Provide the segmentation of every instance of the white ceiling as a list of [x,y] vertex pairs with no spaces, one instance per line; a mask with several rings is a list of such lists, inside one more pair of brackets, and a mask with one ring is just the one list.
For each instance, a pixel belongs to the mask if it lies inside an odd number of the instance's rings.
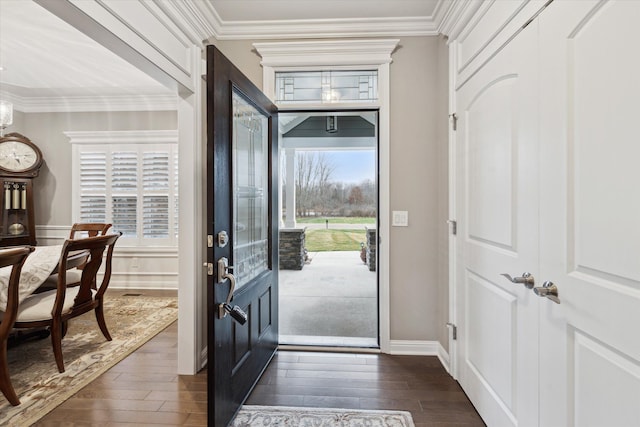
[[[100,94],[156,94],[168,91],[163,86],[125,61],[35,3],[29,0],[0,0],[0,68],[0,91],[23,97],[36,96],[64,96]],[[348,19],[357,22],[393,20],[400,18],[428,18],[432,20],[441,3],[451,0],[207,0],[213,8],[214,13],[225,28],[239,27],[246,28],[247,24],[263,25],[267,22],[272,28],[299,20],[317,23]]]

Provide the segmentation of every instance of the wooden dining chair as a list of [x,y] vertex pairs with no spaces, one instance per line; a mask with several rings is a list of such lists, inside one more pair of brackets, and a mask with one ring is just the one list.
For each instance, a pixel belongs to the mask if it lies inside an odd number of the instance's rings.
[[108,230],[111,228],[112,224],[108,223],[74,223],[71,228],[70,232],[69,239],[75,239],[83,237],[93,237],[99,235],[103,235],[107,234]]
[[[67,326],[69,320],[90,311],[94,311],[98,325],[103,335],[110,342],[111,338],[104,317],[103,298],[109,284],[112,271],[112,257],[115,244],[122,233],[66,240],[63,246],[57,271],[62,272],[67,270],[67,258],[78,251],[86,251],[88,259],[81,273],[80,286],[67,287],[66,274],[58,274],[56,289],[30,295],[19,306],[14,328],[23,328],[46,327],[50,329],[54,355],[59,372],[65,372],[62,351],[62,339],[66,333]],[[94,288],[98,271],[103,262],[103,256],[106,250],[104,275],[99,287]]]
[[9,249],[0,251],[0,268],[11,267],[11,271],[7,286],[7,304],[3,311],[0,311],[0,389],[6,398],[12,405],[16,406],[20,404],[19,400],[12,385],[9,374],[7,355],[7,346],[9,335],[12,330],[18,311],[19,282],[21,270],[28,256],[34,249],[33,247],[22,247],[24,248]]
[[[105,235],[112,226],[110,223],[74,223],[70,230],[69,239],[75,239],[88,237],[92,237],[100,235]],[[84,267],[84,263],[75,268],[65,271],[67,286],[78,286],[80,283],[81,275],[81,271]],[[58,273],[50,275],[41,286],[38,292],[42,292],[56,288],[58,279]]]

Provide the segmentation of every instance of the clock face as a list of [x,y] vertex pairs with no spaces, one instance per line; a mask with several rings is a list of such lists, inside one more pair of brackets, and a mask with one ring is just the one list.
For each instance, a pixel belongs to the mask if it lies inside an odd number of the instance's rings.
[[9,171],[18,172],[27,170],[33,167],[38,162],[39,157],[34,148],[27,144],[17,141],[7,141],[0,143],[0,167]]

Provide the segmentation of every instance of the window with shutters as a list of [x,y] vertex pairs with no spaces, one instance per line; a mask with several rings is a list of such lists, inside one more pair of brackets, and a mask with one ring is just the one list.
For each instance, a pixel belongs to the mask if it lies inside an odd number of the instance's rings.
[[[113,224],[113,229],[123,233],[122,240],[133,246],[177,246],[179,209],[178,188],[178,156],[177,133],[171,131],[127,132],[65,132],[72,139],[74,159],[73,187],[74,201],[73,210],[74,222],[108,222]],[[176,142],[166,142],[174,138]]]

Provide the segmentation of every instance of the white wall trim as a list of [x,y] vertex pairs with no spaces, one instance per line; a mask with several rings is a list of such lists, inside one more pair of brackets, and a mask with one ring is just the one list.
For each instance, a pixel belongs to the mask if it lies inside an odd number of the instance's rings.
[[175,111],[177,107],[177,94],[166,93],[139,95],[133,94],[115,94],[109,95],[103,94],[89,95],[39,96],[20,95],[3,90],[0,95],[4,99],[13,103],[15,110],[28,113],[81,112],[138,111]]
[[391,340],[389,347],[389,354],[396,355],[410,355],[433,356],[438,356],[441,347],[442,347],[438,341],[406,340]]
[[438,342],[438,352],[437,356],[443,366],[448,373],[451,374],[450,365],[450,356],[444,348],[440,342]]
[[261,64],[265,67],[278,68],[278,70],[305,67],[317,67],[321,69],[334,69],[338,66],[348,66],[363,65],[372,66],[392,62],[391,55],[399,43],[399,39],[371,39],[369,40],[340,40],[306,41],[266,43],[254,43],[253,45],[262,58]]
[[389,349],[388,353],[394,355],[409,355],[432,356],[437,356],[439,343],[438,341],[428,341],[406,340],[391,340],[389,344]]
[[[381,352],[388,353],[390,349],[390,257],[389,249],[390,233],[390,95],[389,66],[392,60],[391,55],[399,42],[396,38],[389,40],[358,40],[314,41],[270,43],[254,43],[253,45],[262,57],[263,73],[263,91],[271,100],[275,99],[275,72],[283,69],[290,70],[294,69],[301,70],[331,69],[337,66],[357,68],[365,66],[378,70],[378,101],[370,104],[362,103],[359,108],[379,108],[379,206],[378,215],[380,244],[378,248],[379,292],[379,327]],[[320,110],[345,108],[340,102],[330,104],[297,106],[297,109]]]
[[[207,365],[207,338],[206,334],[208,321],[207,307],[206,278],[202,265],[206,258],[205,246],[206,242],[203,216],[206,217],[203,198],[206,174],[205,152],[207,145],[203,142],[204,122],[203,81],[199,75],[192,75],[195,92],[180,96],[178,109],[179,153],[179,166],[180,176],[179,181],[180,203],[179,230],[179,260],[178,264],[179,280],[178,298],[179,302],[178,335],[178,374],[193,375]],[[202,64],[202,49],[194,44],[189,53],[194,69]]]

